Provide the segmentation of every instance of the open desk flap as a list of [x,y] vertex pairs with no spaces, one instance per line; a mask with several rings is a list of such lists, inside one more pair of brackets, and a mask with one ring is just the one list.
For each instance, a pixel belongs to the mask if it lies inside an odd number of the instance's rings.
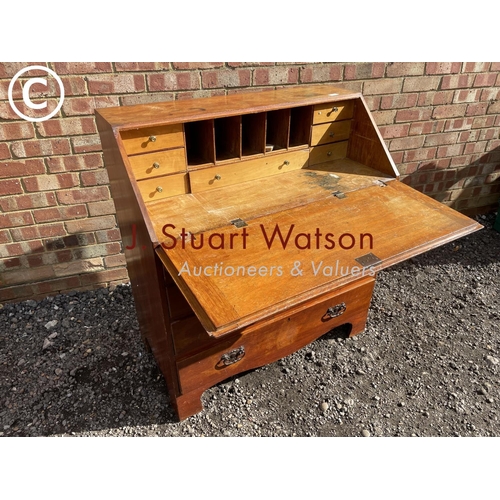
[[395,180],[387,183],[351,192],[340,198],[334,196],[309,204],[272,214],[233,224],[194,235],[194,242],[185,238],[184,249],[181,240],[166,236],[156,251],[209,334],[219,336],[288,308],[380,270],[482,228],[478,223]]

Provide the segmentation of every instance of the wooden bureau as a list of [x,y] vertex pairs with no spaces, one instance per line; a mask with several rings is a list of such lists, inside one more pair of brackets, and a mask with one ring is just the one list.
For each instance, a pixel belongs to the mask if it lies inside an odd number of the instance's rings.
[[181,420],[202,410],[200,397],[206,389],[228,377],[272,362],[300,349],[337,326],[349,323],[352,336],[364,330],[376,274],[379,270],[479,229],[481,225],[403,184],[361,94],[323,85],[226,96],[96,110],[97,120],[141,330],[167,382],[171,400]]

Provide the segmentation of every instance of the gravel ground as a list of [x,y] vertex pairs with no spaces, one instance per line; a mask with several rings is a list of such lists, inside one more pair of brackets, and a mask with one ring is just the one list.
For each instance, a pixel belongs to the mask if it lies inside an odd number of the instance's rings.
[[0,306],[0,435],[5,436],[343,436],[500,436],[500,234],[493,230],[494,214],[477,218],[485,226],[483,230],[379,273],[365,333],[351,339],[345,337],[346,329],[338,328],[288,358],[225,381],[203,393],[204,411],[180,423],[176,422],[161,374],[140,339],[130,286],[57,296],[44,299]]

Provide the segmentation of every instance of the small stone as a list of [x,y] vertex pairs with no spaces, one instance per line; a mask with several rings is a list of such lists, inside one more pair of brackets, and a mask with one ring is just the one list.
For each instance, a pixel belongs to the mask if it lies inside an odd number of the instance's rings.
[[25,364],[25,360],[22,358],[20,359],[19,360],[17,364],[19,366],[21,366]]
[[329,406],[330,405],[326,402],[322,402],[320,406],[321,410],[324,412],[326,412],[328,410]]
[[128,356],[129,353],[127,352],[123,352],[120,354],[124,357]]
[[56,320],[51,320],[44,325],[47,330],[48,330],[55,327],[58,323],[58,321]]
[[75,377],[76,374],[78,369],[76,368],[72,369],[70,372],[70,376]]
[[494,357],[495,356],[488,355],[487,357],[486,355],[486,360],[493,365],[497,365],[500,362],[499,359]]
[[44,341],[42,350],[45,350],[52,346],[53,344],[47,337]]
[[57,376],[61,376],[63,372],[63,370],[59,368],[57,368],[55,369],[55,373]]
[[58,335],[58,333],[56,332],[54,332],[47,337],[50,339],[55,339]]
[[363,430],[362,431],[362,436],[365,437],[370,437],[371,435],[369,431],[365,429]]

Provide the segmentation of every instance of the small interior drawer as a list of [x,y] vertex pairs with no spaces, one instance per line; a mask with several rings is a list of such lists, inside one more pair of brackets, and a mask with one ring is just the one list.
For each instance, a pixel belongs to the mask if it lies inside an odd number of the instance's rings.
[[186,157],[184,148],[177,148],[170,150],[131,156],[130,155],[129,159],[134,175],[137,180],[162,175],[186,171]]
[[169,197],[189,193],[189,181],[187,173],[182,173],[180,174],[175,174],[138,181],[137,183],[143,199],[146,202],[154,201]]
[[353,115],[354,104],[353,101],[346,101],[344,102],[337,102],[321,104],[314,107],[313,120],[313,124],[316,124],[330,122],[341,120],[351,119]]
[[127,154],[129,155],[154,151],[165,149],[180,147],[184,147],[184,136],[182,124],[175,124],[166,126],[144,128],[125,131],[121,132],[121,137]]
[[334,143],[318,146],[313,147],[310,154],[309,163],[310,166],[317,164],[326,162],[345,158],[347,154],[348,141],[344,141],[342,142]]
[[343,141],[349,138],[351,127],[351,120],[345,120],[341,121],[316,125],[312,127],[311,145],[314,146],[329,143]]
[[300,150],[276,155],[269,155],[261,158],[237,162],[189,172],[190,177],[191,189],[193,193],[240,183],[244,182],[304,168],[308,163],[309,150]]

